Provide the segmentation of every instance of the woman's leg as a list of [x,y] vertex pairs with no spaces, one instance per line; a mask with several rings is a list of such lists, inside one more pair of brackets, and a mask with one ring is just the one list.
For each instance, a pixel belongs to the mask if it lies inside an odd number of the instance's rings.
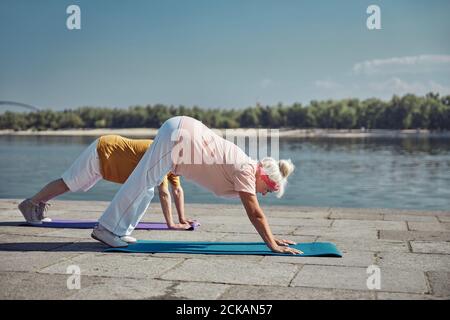
[[48,209],[47,201],[68,191],[77,191],[81,190],[86,191],[101,179],[99,160],[96,148],[97,146],[97,139],[90,146],[83,151],[73,163],[69,169],[64,172],[60,179],[55,180],[49,183],[32,197],[21,202],[18,207],[28,223],[39,224],[45,221],[45,215]]
[[117,236],[123,236],[130,235],[141,219],[149,205],[154,195],[154,187],[158,186],[162,181],[164,177],[171,169],[173,165],[172,160],[171,153],[174,143],[171,139],[172,132],[178,129],[182,117],[176,117],[170,119],[163,124],[153,142],[140,161],[132,173],[116,194],[107,208],[99,220],[99,224]]
[[84,150],[72,164],[69,169],[64,172],[61,177],[62,181],[71,192],[76,192],[81,191],[86,192],[102,179],[100,167],[100,162],[97,150],[98,139],[96,139]]

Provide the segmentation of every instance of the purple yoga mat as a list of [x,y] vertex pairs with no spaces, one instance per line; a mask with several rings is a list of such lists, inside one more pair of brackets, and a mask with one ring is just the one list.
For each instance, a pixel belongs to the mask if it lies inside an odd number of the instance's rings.
[[[92,229],[99,223],[94,220],[70,220],[58,219],[54,219],[50,222],[44,222],[39,225],[31,225],[37,227],[60,228],[86,229]],[[135,229],[140,230],[174,230],[168,228],[166,223],[150,222],[140,222]],[[192,231],[198,228],[201,224],[195,221],[192,227],[186,230]],[[178,231],[185,231],[183,230],[175,230]]]

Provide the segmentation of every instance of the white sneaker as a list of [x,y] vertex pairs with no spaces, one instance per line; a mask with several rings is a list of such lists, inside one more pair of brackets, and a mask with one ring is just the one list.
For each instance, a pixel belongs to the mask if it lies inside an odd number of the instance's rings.
[[132,243],[136,243],[137,241],[137,239],[131,236],[123,236],[119,238],[121,239],[121,240],[129,244]]
[[111,247],[127,247],[128,243],[124,241],[118,236],[114,234],[99,224],[93,231],[91,235],[92,238],[101,242]]

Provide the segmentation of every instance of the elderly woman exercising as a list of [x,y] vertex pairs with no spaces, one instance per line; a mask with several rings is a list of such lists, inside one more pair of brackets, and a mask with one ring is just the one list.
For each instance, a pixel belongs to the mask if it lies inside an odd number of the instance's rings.
[[283,195],[287,178],[295,168],[289,159],[277,161],[271,158],[265,158],[258,162],[251,159],[237,145],[220,137],[198,120],[184,116],[177,116],[167,120],[158,131],[153,143],[144,155],[135,169],[113,198],[110,204],[100,218],[98,226],[92,231],[92,237],[112,247],[125,247],[129,245],[120,237],[129,236],[142,218],[154,195],[154,187],[159,185],[166,175],[170,172],[178,176],[182,176],[213,192],[216,196],[227,197],[240,197],[242,203],[251,222],[269,248],[274,252],[296,254],[303,252],[288,246],[295,243],[288,240],[278,239],[274,237],[256,196],[257,192],[265,195],[269,192],[276,192],[279,198]]
[[[153,141],[149,139],[130,139],[115,135],[106,135],[100,137],[81,153],[68,170],[64,172],[61,178],[53,181],[48,184],[32,197],[21,202],[19,208],[27,222],[31,224],[39,224],[52,220],[44,216],[48,209],[48,201],[53,198],[69,191],[75,192],[81,190],[86,192],[102,179],[121,184],[125,183],[143,156],[149,148]],[[189,229],[193,221],[185,218],[184,207],[184,193],[178,177],[169,173],[163,176],[158,187],[162,210],[168,227],[172,229]],[[172,188],[172,194],[178,214],[179,224],[173,222],[171,209],[171,197],[169,191],[169,182]],[[127,242],[137,242],[134,238],[128,235],[121,238]]]

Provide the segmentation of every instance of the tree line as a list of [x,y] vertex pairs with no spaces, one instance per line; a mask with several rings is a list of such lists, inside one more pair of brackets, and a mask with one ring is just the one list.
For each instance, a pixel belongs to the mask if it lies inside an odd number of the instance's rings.
[[193,117],[214,128],[318,128],[341,129],[413,129],[450,130],[450,95],[440,97],[439,94],[431,93],[424,96],[419,96],[408,94],[401,97],[395,95],[388,101],[373,98],[364,100],[354,99],[331,100],[319,101],[313,100],[307,105],[296,103],[289,105],[278,104],[274,106],[266,106],[258,105],[242,109],[206,109],[198,107],[170,106],[159,104],[143,106],[132,106],[127,109],[114,108],[83,107],[62,111],[46,110],[25,113],[7,111],[0,115],[0,129],[27,130],[27,129],[38,130],[80,128],[159,128],[168,118],[178,115],[184,115]]

